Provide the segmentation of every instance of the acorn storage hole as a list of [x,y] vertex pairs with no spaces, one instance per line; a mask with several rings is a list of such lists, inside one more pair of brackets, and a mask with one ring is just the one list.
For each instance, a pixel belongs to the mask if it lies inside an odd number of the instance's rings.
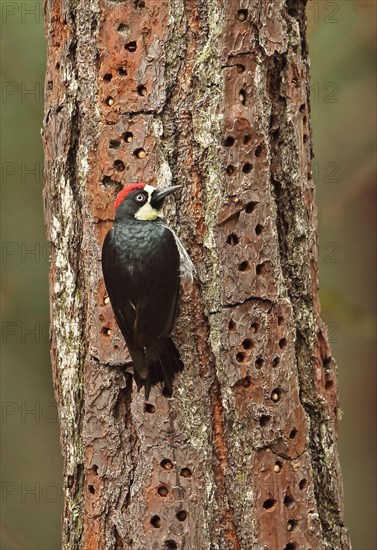
[[306,108],[306,104],[304,103],[305,104],[301,104],[299,108],[300,112],[303,112],[301,113],[305,112]]
[[88,485],[88,491],[92,494],[96,493],[95,492],[94,486],[92,485]]
[[224,143],[225,147],[229,147],[233,146],[235,142],[235,138],[232,136],[227,136],[224,141]]
[[114,104],[114,100],[113,97],[109,96],[105,99],[105,103],[109,106],[112,106]]
[[175,541],[171,540],[167,540],[166,542],[165,540],[164,546],[165,550],[177,550],[177,543]]
[[226,173],[230,176],[234,174],[236,170],[235,166],[233,165],[228,165],[226,169]]
[[298,525],[298,521],[294,519],[292,519],[287,522],[287,531],[291,532],[295,530],[296,529]]
[[258,237],[263,231],[264,227],[264,226],[260,224],[257,224],[256,228],[255,226],[255,232]]
[[255,361],[255,366],[257,369],[261,369],[264,363],[264,359],[262,357],[258,357]]
[[137,148],[133,153],[137,158],[142,159],[146,157],[146,153],[144,149],[142,148]]
[[270,397],[272,401],[276,402],[280,400],[283,392],[282,388],[278,387],[274,389],[273,390],[271,393],[271,397]]
[[254,345],[252,340],[248,338],[246,338],[242,343],[242,347],[246,350],[250,350],[253,346]]
[[160,528],[161,524],[161,519],[158,515],[154,515],[151,519],[150,521],[151,525],[155,528]]
[[295,428],[294,428],[290,431],[289,438],[289,439],[293,439],[297,436],[298,432],[299,431]]
[[128,24],[124,23],[120,23],[117,28],[117,32],[125,39],[126,39],[130,36],[131,30]]
[[277,460],[274,465],[274,469],[273,467],[275,473],[280,473],[283,467],[283,463],[282,462]]
[[246,70],[245,66],[242,64],[237,64],[236,67],[238,73],[241,74]]
[[145,2],[142,0],[134,0],[134,4],[135,8],[139,8],[141,9],[145,7]]
[[287,344],[287,339],[285,338],[280,338],[279,343],[279,348],[281,349],[285,348],[285,347]]
[[173,468],[173,464],[171,460],[167,459],[163,459],[160,463],[160,466],[165,470],[171,470]]
[[126,43],[124,47],[126,50],[132,53],[136,51],[137,49],[137,45],[136,41],[132,41],[127,43]]
[[118,140],[110,140],[109,144],[109,148],[112,149],[116,149],[120,147],[121,142]]
[[259,419],[259,423],[261,427],[266,427],[269,423],[271,419],[271,416],[269,415],[262,415]]
[[144,407],[144,411],[150,414],[156,413],[155,412],[155,406],[149,403],[145,403]]
[[255,150],[255,155],[256,157],[260,157],[262,153],[262,146],[261,144],[257,146]]
[[293,496],[287,493],[284,498],[284,500],[283,502],[285,507],[290,508],[292,508],[293,507],[295,502]]
[[243,143],[246,145],[250,143],[251,139],[251,135],[247,134],[245,134],[243,138]]
[[182,477],[187,478],[191,477],[192,476],[192,472],[190,468],[186,467],[185,467],[181,469],[180,474]]
[[304,490],[306,488],[307,484],[307,481],[304,477],[301,481],[300,479],[299,485],[299,489],[301,490]]
[[228,326],[228,330],[231,332],[235,332],[236,330],[236,323],[231,319],[229,322]]
[[251,214],[255,209],[258,203],[254,201],[250,201],[252,202],[247,203],[245,207],[245,211],[247,214]]
[[263,506],[266,510],[271,509],[274,507],[277,501],[276,500],[272,498],[268,498],[268,499],[264,501]]
[[254,333],[258,332],[259,328],[259,324],[257,322],[253,322],[250,327],[252,333]]
[[239,9],[237,13],[237,20],[241,22],[245,22],[247,20],[248,14],[248,10],[246,9]]
[[253,165],[251,163],[247,162],[243,165],[242,171],[244,172],[242,173],[248,174],[252,171],[253,167]]
[[249,263],[247,261],[243,261],[239,264],[239,268],[238,266],[239,271],[244,272],[248,271],[250,269],[249,267]]
[[147,95],[147,90],[145,86],[141,85],[140,84],[137,88],[137,92],[139,96],[143,96],[143,97]]
[[115,160],[113,166],[116,171],[121,172],[125,170],[125,164],[120,160]]
[[250,376],[247,376],[239,380],[236,384],[237,387],[241,386],[245,388],[247,388],[251,386],[251,380]]
[[272,362],[272,367],[275,368],[277,367],[280,362],[280,358],[279,357],[275,357]]
[[226,243],[232,246],[234,246],[238,244],[239,242],[239,237],[234,233],[230,233],[232,234],[229,234],[226,240]]
[[240,363],[242,363],[246,358],[246,354],[243,352],[238,352],[236,355],[236,361]]
[[162,497],[166,497],[168,495],[169,491],[167,487],[163,485],[162,484],[159,488],[158,486],[158,494]]
[[246,91],[243,89],[242,88],[239,92],[239,100],[241,103],[241,104],[245,105],[246,101]]
[[298,548],[297,544],[295,543],[288,543],[284,548],[284,550],[297,550]]
[[124,133],[122,137],[123,137],[123,140],[127,143],[131,143],[133,139],[133,133],[128,131]]
[[264,262],[262,263],[257,265],[256,268],[256,274],[259,276],[264,274],[266,270],[266,262]]
[[176,518],[180,521],[182,522],[186,520],[187,516],[187,512],[185,510],[181,510],[176,514]]
[[107,73],[103,76],[103,80],[107,82],[110,82],[112,79],[112,75],[111,73]]
[[127,71],[125,67],[119,67],[117,70],[118,75],[121,76],[127,76]]

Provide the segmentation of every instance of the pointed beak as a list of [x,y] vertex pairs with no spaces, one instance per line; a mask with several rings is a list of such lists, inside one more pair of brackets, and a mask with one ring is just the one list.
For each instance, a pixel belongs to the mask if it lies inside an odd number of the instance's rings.
[[173,186],[161,189],[157,189],[152,193],[151,200],[151,205],[153,208],[160,209],[162,206],[164,200],[167,196],[172,194],[176,192],[178,190],[182,188],[182,185],[176,185],[178,186]]

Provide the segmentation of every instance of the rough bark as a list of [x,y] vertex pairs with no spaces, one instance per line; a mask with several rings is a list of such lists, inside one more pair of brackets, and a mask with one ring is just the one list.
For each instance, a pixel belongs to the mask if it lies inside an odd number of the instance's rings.
[[[347,530],[343,526],[342,487],[337,448],[338,401],[336,371],[325,328],[319,316],[317,235],[311,160],[308,58],[304,1],[296,0],[223,1],[219,0],[46,0],[46,31],[48,43],[44,137],[46,156],[45,208],[48,237],[51,244],[51,313],[52,361],[65,465],[65,504],[63,520],[63,547],[73,549],[169,548],[190,549],[350,549]],[[141,181],[162,186],[180,182],[185,188],[167,216],[190,252],[199,273],[195,286],[183,295],[175,335],[186,369],[176,380],[174,398],[167,400],[154,388],[148,406],[120,367],[129,357],[114,320],[102,280],[100,254],[103,238],[112,224],[114,195],[126,181]]]

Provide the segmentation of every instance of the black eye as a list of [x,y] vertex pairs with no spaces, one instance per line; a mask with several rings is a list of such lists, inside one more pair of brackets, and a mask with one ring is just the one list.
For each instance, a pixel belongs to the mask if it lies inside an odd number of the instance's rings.
[[138,194],[136,197],[136,201],[140,202],[144,202],[146,198],[144,194]]

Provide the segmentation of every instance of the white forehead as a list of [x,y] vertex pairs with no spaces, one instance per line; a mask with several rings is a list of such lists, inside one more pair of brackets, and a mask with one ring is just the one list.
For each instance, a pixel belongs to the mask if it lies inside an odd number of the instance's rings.
[[156,188],[152,186],[147,184],[147,185],[144,186],[144,190],[148,193],[150,199],[152,193],[156,190]]

